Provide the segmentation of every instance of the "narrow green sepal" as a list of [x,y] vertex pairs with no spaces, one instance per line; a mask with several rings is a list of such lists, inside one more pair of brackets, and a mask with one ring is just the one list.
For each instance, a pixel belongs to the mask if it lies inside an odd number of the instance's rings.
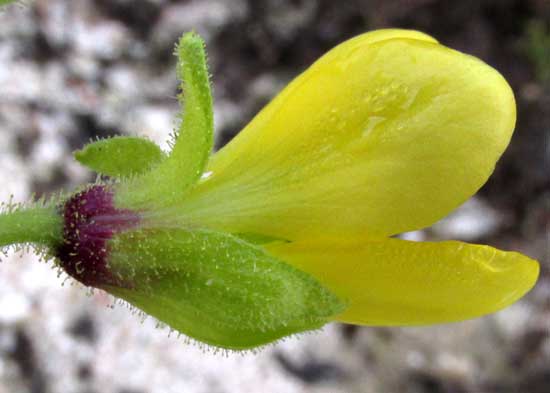
[[178,331],[200,341],[216,346],[231,349],[245,349],[268,343],[290,334],[319,328],[344,309],[343,303],[311,276],[271,256],[259,247],[227,234],[203,230],[192,231],[180,229],[167,230],[146,230],[129,232],[115,236],[110,243],[109,270],[125,284],[120,287],[105,287],[104,289],[132,304]]
[[147,172],[160,163],[166,157],[158,145],[144,138],[128,136],[118,136],[112,138],[100,140],[88,144],[81,150],[76,151],[74,154],[75,159],[92,170],[101,174],[113,177],[126,177]]
[[213,104],[204,42],[196,33],[186,33],[180,40],[175,51],[178,58],[177,67],[177,74],[181,81],[181,92],[179,99],[182,109],[180,116],[180,123],[178,132],[174,136],[173,147],[167,159],[151,171],[122,186],[117,194],[117,201],[119,205],[129,208],[140,208],[152,201],[168,204],[178,199],[194,184],[199,180],[205,168],[213,146]]

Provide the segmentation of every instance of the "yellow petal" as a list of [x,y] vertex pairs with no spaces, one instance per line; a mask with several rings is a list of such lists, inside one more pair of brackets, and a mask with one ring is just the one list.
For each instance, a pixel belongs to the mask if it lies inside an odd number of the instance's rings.
[[[313,66],[317,66],[347,58],[357,50],[362,50],[365,46],[386,40],[400,38],[404,39],[419,40],[434,43],[439,43],[436,39],[422,32],[413,30],[395,29],[382,29],[368,32],[352,38],[340,44],[328,52],[315,62]],[[288,91],[289,89],[284,90]]]
[[322,58],[294,81],[258,115],[232,142],[213,157],[204,180],[186,197],[179,210],[187,222],[233,232],[256,233],[289,239],[307,238],[323,234],[339,238],[361,234],[388,235],[428,226],[462,203],[486,181],[510,139],[515,124],[515,105],[512,91],[500,74],[480,60],[444,47],[421,33],[391,30],[360,36],[337,47]]
[[294,243],[283,243],[266,246],[270,253],[311,274],[343,300],[348,302],[348,309],[336,319],[348,323],[371,325],[414,325],[456,321],[476,317],[499,310],[515,302],[533,287],[538,277],[539,267],[537,262],[519,253],[502,251],[486,246],[469,244],[453,241],[434,243],[425,242],[419,243],[395,239],[376,240],[302,241]]

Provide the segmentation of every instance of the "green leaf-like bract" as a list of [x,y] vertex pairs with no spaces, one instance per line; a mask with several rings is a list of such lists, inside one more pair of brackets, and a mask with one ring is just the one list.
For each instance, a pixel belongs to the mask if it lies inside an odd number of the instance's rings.
[[113,294],[124,299],[178,331],[198,340],[215,346],[232,349],[245,349],[268,343],[290,334],[318,328],[328,322],[330,317],[342,311],[343,305],[334,295],[322,286],[311,276],[267,254],[263,249],[227,234],[203,230],[172,229],[168,230],[142,230],[120,234],[110,241],[111,255],[109,265],[112,272],[124,278],[129,288],[110,287],[104,288]]
[[199,179],[204,170],[213,145],[213,112],[209,78],[203,41],[196,33],[187,33],[181,39],[175,51],[178,57],[177,72],[182,82],[182,93],[179,97],[183,110],[179,130],[175,138],[173,148],[168,158],[152,170],[122,185],[117,193],[117,201],[121,205],[128,208],[140,208],[152,201],[157,205],[162,204],[168,204],[180,198],[185,191]]
[[162,161],[165,156],[159,146],[152,142],[146,139],[138,137],[119,136],[94,142],[86,145],[83,149],[74,153],[75,158],[82,164],[99,173],[113,177],[126,177],[143,173],[149,170]]

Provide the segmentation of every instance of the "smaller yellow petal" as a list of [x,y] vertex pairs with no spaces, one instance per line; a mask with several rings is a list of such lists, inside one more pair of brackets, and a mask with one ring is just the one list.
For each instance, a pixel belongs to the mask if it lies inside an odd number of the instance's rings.
[[342,322],[369,325],[417,325],[457,321],[481,316],[507,307],[525,295],[534,285],[540,269],[537,262],[519,253],[501,251],[488,246],[475,245],[452,241],[434,243],[426,242],[419,243],[395,239],[373,240],[357,240],[316,240],[266,245],[269,252],[315,277],[349,305],[346,311],[335,319]]

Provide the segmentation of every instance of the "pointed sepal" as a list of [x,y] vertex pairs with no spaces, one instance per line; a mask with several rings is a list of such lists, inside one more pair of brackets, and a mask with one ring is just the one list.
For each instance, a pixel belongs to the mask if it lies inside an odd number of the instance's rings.
[[273,257],[260,248],[231,235],[203,230],[170,229],[166,230],[138,230],[117,235],[108,243],[110,272],[124,285],[101,287],[109,292],[125,300],[176,330],[198,340],[215,346],[232,349],[244,349],[262,345],[291,334],[319,328],[343,310],[344,305],[338,298],[311,276]]
[[127,177],[144,173],[150,170],[161,162],[165,157],[165,155],[157,144],[144,138],[129,136],[118,136],[112,138],[99,140],[88,144],[82,149],[75,152],[74,155],[75,159],[83,165],[100,174],[112,177]]
[[167,205],[180,198],[187,190],[191,186],[198,181],[202,174],[206,165],[213,146],[213,104],[204,43],[202,39],[195,33],[187,33],[180,39],[175,52],[178,58],[177,67],[177,73],[181,81],[181,92],[179,99],[182,109],[179,130],[174,136],[173,147],[167,159],[152,171],[121,186],[117,199],[120,205],[129,208],[140,208],[148,205],[152,200],[156,205],[163,204]]

